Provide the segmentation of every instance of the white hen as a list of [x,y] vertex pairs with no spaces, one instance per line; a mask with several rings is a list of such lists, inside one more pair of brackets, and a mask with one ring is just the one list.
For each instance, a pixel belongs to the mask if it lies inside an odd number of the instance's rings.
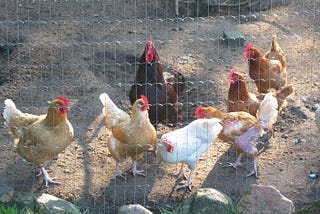
[[[220,119],[215,118],[211,119],[198,119],[192,122],[188,125],[183,128],[164,134],[161,138],[160,142],[157,143],[157,151],[162,161],[169,163],[177,163],[181,162],[187,164],[191,170],[191,172],[187,184],[180,187],[187,187],[190,191],[191,189],[192,176],[198,160],[201,155],[207,151],[222,129],[222,125],[220,123]],[[183,175],[183,163],[179,175]]]

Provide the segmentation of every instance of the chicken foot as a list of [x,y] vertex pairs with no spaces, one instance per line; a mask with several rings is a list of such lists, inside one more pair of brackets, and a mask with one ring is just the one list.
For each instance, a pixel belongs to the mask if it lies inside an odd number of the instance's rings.
[[254,164],[254,168],[250,173],[245,176],[247,177],[251,177],[249,176],[255,175],[255,178],[258,178],[258,164],[257,157],[254,157],[254,161],[253,159]]
[[240,162],[244,153],[240,153],[236,161],[236,162],[233,163],[227,162],[227,166],[230,166],[234,168],[235,169],[236,169],[240,166],[241,167],[243,167],[242,163]]
[[184,185],[180,185],[182,186],[177,187],[177,190],[183,189],[187,190],[191,192],[192,190],[191,191],[192,183],[192,179],[194,171],[195,170],[191,170],[189,178],[186,184]]
[[119,168],[119,163],[120,162],[116,161],[116,169],[115,174],[113,178],[114,180],[116,177],[120,177],[125,180],[126,180],[126,176],[125,178],[126,173],[121,172]]
[[187,178],[184,173],[184,162],[181,163],[181,168],[178,174],[176,176],[175,174],[176,182],[177,182],[181,180],[181,179],[186,180],[187,180]]
[[37,176],[43,175],[44,177],[45,182],[45,186],[48,186],[48,184],[60,184],[59,182],[53,181],[57,178],[56,177],[52,178],[49,176],[48,172],[52,171],[50,170],[47,171],[44,167],[41,167],[39,170],[39,174],[38,172]]
[[130,173],[131,171],[134,176],[139,175],[146,177],[144,176],[146,176],[143,172],[145,171],[143,170],[138,170],[137,167],[137,162],[138,161],[134,160],[131,168],[129,171]]

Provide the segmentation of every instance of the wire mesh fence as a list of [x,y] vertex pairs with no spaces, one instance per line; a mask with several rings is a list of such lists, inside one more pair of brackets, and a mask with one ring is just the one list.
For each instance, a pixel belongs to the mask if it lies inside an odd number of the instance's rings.
[[[39,115],[46,114],[50,102],[60,95],[67,96],[70,106],[68,117],[74,128],[74,137],[71,144],[55,159],[45,164],[54,171],[49,174],[56,175],[62,184],[44,187],[43,180],[35,175],[35,164],[24,161],[16,151],[13,138],[2,118],[0,140],[1,155],[0,172],[0,182],[14,187],[16,191],[49,193],[74,203],[84,211],[96,213],[115,213],[118,207],[125,204],[139,203],[157,213],[162,209],[172,209],[198,189],[206,187],[215,188],[228,194],[236,203],[252,184],[272,185],[277,188],[299,208],[319,198],[319,181],[308,177],[310,171],[319,173],[319,131],[315,125],[312,107],[320,101],[319,89],[320,29],[320,2],[315,0],[295,1],[291,0],[273,1],[171,1],[167,0],[145,1],[102,0],[96,1],[34,1],[30,0],[20,1],[5,0],[0,2],[0,71],[1,102],[10,97],[21,111]],[[228,93],[228,74],[233,67],[243,74],[249,91],[257,94],[256,84],[250,78],[248,61],[244,56],[244,47],[251,42],[264,53],[269,49],[274,34],[285,53],[287,61],[288,83],[293,86],[294,91],[287,100],[287,105],[280,111],[275,127],[275,134],[266,150],[259,155],[259,179],[244,176],[252,169],[252,160],[250,156],[243,158],[244,167],[237,170],[224,166],[229,162],[235,162],[238,153],[229,144],[217,139],[207,152],[202,155],[198,161],[193,179],[192,193],[173,190],[175,183],[174,175],[180,170],[180,165],[162,163],[150,153],[143,153],[138,159],[139,168],[143,168],[146,176],[133,176],[128,173],[124,178],[113,178],[116,168],[116,163],[107,145],[110,133],[106,128],[99,95],[105,91],[119,108],[130,114],[132,106],[129,100],[129,93],[140,65],[140,58],[151,36],[164,69],[172,67],[180,72],[185,78],[184,91],[179,96],[183,118],[175,128],[164,125],[156,126],[158,139],[165,133],[184,126],[194,120],[194,112],[199,105],[212,106],[227,113]],[[127,158],[119,165],[123,172],[131,167],[131,158]],[[169,112],[157,112],[164,115]]]

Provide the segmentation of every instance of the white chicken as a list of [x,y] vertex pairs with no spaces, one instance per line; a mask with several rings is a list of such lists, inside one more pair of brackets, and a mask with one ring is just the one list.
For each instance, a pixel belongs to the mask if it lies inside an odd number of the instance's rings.
[[198,160],[201,155],[207,151],[214,141],[218,136],[223,127],[220,123],[221,119],[214,118],[212,119],[198,119],[192,122],[188,125],[183,128],[164,134],[161,138],[160,142],[157,143],[157,153],[162,161],[172,164],[182,162],[181,171],[180,169],[179,177],[184,176],[184,171],[183,167],[185,162],[188,165],[191,171],[187,183],[179,188],[187,188],[191,191],[192,176],[196,166]]

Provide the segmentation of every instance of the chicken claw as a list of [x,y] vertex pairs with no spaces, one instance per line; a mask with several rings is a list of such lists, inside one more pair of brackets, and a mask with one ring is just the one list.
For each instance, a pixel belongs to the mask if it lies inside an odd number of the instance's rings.
[[121,172],[119,168],[119,162],[116,162],[116,171],[114,176],[113,179],[117,179],[115,178],[120,177],[125,180],[126,180],[126,176],[125,178],[126,173]]
[[239,166],[240,167],[243,167],[243,164],[241,162],[237,162],[231,163],[232,162],[227,162],[227,166],[226,164],[227,167],[230,166],[237,170]]
[[131,172],[132,172],[133,176],[140,175],[144,177],[146,177],[146,176],[143,172],[145,171],[143,170],[138,170],[137,167],[137,163],[138,162],[134,161],[133,162],[132,168],[128,171]]
[[184,191],[186,192],[187,191],[191,192],[192,191],[191,187],[192,189],[192,184],[190,183],[191,184],[186,183],[188,184],[182,185],[177,187],[177,191],[181,190],[182,189],[186,190]]
[[58,182],[54,181],[56,178],[57,177],[51,178],[48,173],[43,166],[42,168],[41,166],[41,170],[37,176],[43,175],[45,180],[45,186],[48,186],[48,184],[61,184]]

